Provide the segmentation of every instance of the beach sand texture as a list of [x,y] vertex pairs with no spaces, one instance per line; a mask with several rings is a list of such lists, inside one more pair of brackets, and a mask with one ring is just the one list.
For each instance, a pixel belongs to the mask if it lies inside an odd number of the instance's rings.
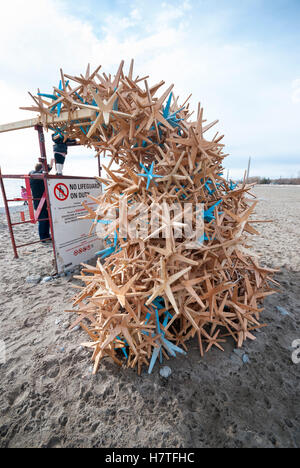
[[[160,365],[156,366],[151,376],[145,370],[141,377],[137,377],[136,371],[120,368],[108,359],[103,362],[97,375],[92,377],[89,350],[80,347],[80,343],[86,340],[86,334],[80,330],[69,331],[68,326],[77,316],[63,311],[70,308],[73,294],[71,284],[78,283],[70,276],[62,277],[46,283],[34,285],[25,281],[30,274],[48,276],[53,271],[51,246],[35,245],[22,249],[20,259],[14,261],[4,214],[0,215],[0,249],[1,283],[0,339],[6,348],[6,363],[0,361],[0,447],[300,447],[300,402],[299,375],[300,365],[292,362],[292,342],[300,337],[300,187],[257,186],[254,191],[260,202],[256,209],[255,219],[273,219],[275,223],[254,225],[262,234],[261,238],[253,237],[251,241],[253,251],[260,255],[263,265],[282,268],[276,277],[281,284],[281,293],[267,298],[263,317],[269,326],[256,333],[257,341],[249,342],[235,353],[233,343],[226,343],[225,352],[213,349],[201,360],[196,340],[190,344],[188,354],[163,362],[173,370],[169,379],[163,379],[159,374]],[[36,238],[36,227],[29,224],[17,229],[19,241],[29,237]],[[20,219],[17,211],[13,217]]]

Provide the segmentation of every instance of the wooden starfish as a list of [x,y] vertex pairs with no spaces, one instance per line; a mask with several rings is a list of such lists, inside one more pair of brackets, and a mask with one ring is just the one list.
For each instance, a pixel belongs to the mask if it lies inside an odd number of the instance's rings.
[[178,309],[176,301],[171,288],[171,284],[172,284],[185,274],[191,270],[191,267],[188,267],[181,271],[169,277],[166,269],[166,265],[163,259],[161,257],[160,262],[160,273],[161,277],[156,279],[156,281],[160,281],[161,285],[155,288],[150,298],[147,300],[146,305],[150,305],[156,297],[164,293],[165,293],[167,297],[172,305],[176,313],[179,315],[180,313]]
[[[124,306],[125,308],[126,300],[126,296],[128,292],[132,287],[132,286],[139,275],[138,274],[138,273],[133,277],[123,286],[121,288],[116,285],[110,276],[106,271],[99,261],[99,266],[102,274],[104,278],[105,282],[106,289],[111,293],[111,297],[116,297],[123,308]],[[102,295],[102,291],[96,293],[93,297],[97,297]]]

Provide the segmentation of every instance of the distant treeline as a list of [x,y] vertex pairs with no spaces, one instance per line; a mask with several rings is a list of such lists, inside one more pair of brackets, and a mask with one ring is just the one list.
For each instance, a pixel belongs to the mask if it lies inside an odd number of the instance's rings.
[[274,179],[263,177],[249,177],[249,180],[248,178],[249,183],[266,184],[285,185],[300,185],[300,177],[294,178],[284,178]]

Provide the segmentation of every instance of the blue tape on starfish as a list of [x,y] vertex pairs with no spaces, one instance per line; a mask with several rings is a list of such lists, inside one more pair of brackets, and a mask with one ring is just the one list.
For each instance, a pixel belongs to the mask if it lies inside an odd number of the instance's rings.
[[[119,98],[117,98],[114,103],[113,105],[113,109],[114,111],[118,111],[118,104]],[[115,87],[114,90],[115,91],[118,89]]]
[[146,314],[145,324],[147,324],[149,320],[150,319],[152,314],[149,312]]
[[89,105],[91,105],[88,101],[84,100],[76,91],[75,94],[82,103]]
[[176,357],[176,353],[175,352],[170,345],[171,345],[171,342],[170,342],[164,338],[162,336],[163,345],[167,351],[172,357]]
[[[121,339],[119,336],[115,337],[125,344],[125,346],[128,346],[128,344],[126,340],[127,339]],[[128,356],[125,348],[121,348],[123,353],[124,353],[125,356],[128,360]]]
[[163,108],[163,114],[165,118],[169,115],[170,108],[172,96],[174,94],[171,92],[167,101],[165,108]]
[[[171,319],[173,318],[171,314],[167,311],[165,313],[165,318],[163,323],[163,327],[165,328],[170,318]],[[163,336],[165,333],[166,332],[163,332]]]
[[209,239],[205,233],[198,239],[199,244],[200,242],[202,245],[204,241],[209,241]]
[[204,220],[209,222],[213,220],[215,220],[215,215],[214,217],[213,213],[215,209],[222,201],[222,199],[221,199],[212,206],[207,210],[204,211]]
[[115,231],[114,236],[114,246],[116,247],[118,239],[118,235],[117,231]]
[[102,220],[97,220],[97,222],[103,224],[107,225],[111,223],[113,221],[111,220],[106,220],[100,219]]
[[56,134],[59,134],[62,138],[63,136],[62,131],[59,129],[58,128]]
[[[158,308],[155,308],[156,322],[157,334],[159,335],[158,338],[161,342],[157,348],[154,348],[148,370],[148,374],[152,374],[151,373],[159,355],[161,364],[162,362],[162,347],[164,347],[171,356],[176,357],[176,353],[186,354],[186,352],[177,346],[172,343],[164,337],[165,332],[161,332],[160,324],[159,319]],[[165,328],[169,320],[173,316],[166,310],[163,325],[164,329]],[[164,299],[160,297],[162,300]]]
[[154,161],[153,161],[149,170],[141,163],[140,162],[140,166],[144,169],[145,173],[146,174],[142,174],[140,173],[136,175],[144,177],[148,178],[147,179],[147,183],[146,188],[148,191],[151,181],[152,181],[156,184],[155,180],[153,179],[157,178],[161,178],[164,176],[153,174],[154,165]]
[[[57,114],[59,118],[60,115],[62,106],[62,102],[61,102],[57,104],[55,104],[53,108],[55,108],[57,105]],[[59,90],[60,90],[64,89],[62,87],[62,82],[60,79],[59,86]],[[57,93],[57,96],[59,97],[62,95],[59,93]]]
[[38,93],[36,94],[39,96],[44,97],[54,100],[58,99],[57,98],[57,96],[52,94]]
[[[57,113],[58,117],[60,116],[62,105],[62,103],[61,102],[57,104]],[[61,91],[62,89],[62,83],[60,79],[59,88]],[[58,96],[60,97],[61,96],[58,92]]]
[[151,374],[152,371],[158,356],[161,349],[161,344],[160,347],[154,348],[151,359],[150,364],[148,370],[148,374]]
[[75,94],[82,103],[84,103],[84,101],[82,97],[76,92],[75,93]]
[[[59,93],[57,93],[57,95],[52,94],[38,93],[38,96],[42,96],[54,100],[52,101],[56,101],[62,95]],[[57,106],[57,113],[59,117],[60,115],[62,106],[62,102],[56,104],[54,103],[53,102],[53,106],[50,111],[51,113],[54,112],[54,111]],[[60,79],[59,86],[59,90],[63,91],[62,82]],[[67,87],[69,83],[69,79],[64,86]]]
[[[146,315],[145,324],[146,325],[150,319],[151,318],[152,312],[148,312]],[[147,331],[142,330],[141,333],[147,336],[149,336],[149,332]],[[146,306],[148,310],[150,309]],[[151,335],[154,336],[154,334]]]
[[66,131],[65,133],[64,130],[65,128],[66,130],[67,126],[65,126],[61,128],[53,128],[49,126],[49,129],[55,132],[53,136],[59,135],[63,138],[64,135],[66,135]]
[[152,302],[152,304],[159,309],[161,309],[165,308],[165,302],[163,297],[161,296],[157,296]]
[[[172,127],[179,127],[178,121],[179,122],[185,119],[179,119],[176,117],[177,113],[178,113],[184,109],[184,107],[183,107],[177,111],[171,114],[170,113],[170,109],[171,101],[173,93],[171,92],[168,99],[165,107],[163,107],[163,116]],[[163,123],[159,122],[158,123],[158,127],[161,125],[163,125]]]
[[212,184],[212,181],[208,180],[205,184],[205,187],[211,196],[215,191],[216,190],[213,190],[208,186]]
[[98,255],[103,259],[109,256],[113,253],[114,253],[115,249],[114,247],[111,247],[104,249],[100,251],[96,252],[96,255]]
[[[110,246],[106,248],[101,250],[95,254],[101,256],[102,259],[106,258],[114,253],[117,253],[121,251],[122,250],[120,246],[118,250],[116,250],[118,241],[118,234],[116,230],[114,233],[114,242],[112,246],[112,242],[108,237],[107,235],[104,239],[108,244]],[[108,224],[113,221],[110,220],[98,220],[98,222],[104,221],[104,224]]]
[[[164,338],[162,338],[163,341],[168,347],[172,349],[173,353],[177,353],[176,352],[181,354],[186,355],[186,352],[168,340]],[[175,356],[177,355],[175,354],[174,354]]]
[[[186,199],[188,197],[184,194],[182,194],[181,197],[182,199]],[[176,194],[180,189],[179,188],[175,188]],[[185,186],[183,185],[180,186],[183,188],[185,188]]]
[[159,309],[155,308],[156,323],[157,333],[160,334],[161,332],[159,318],[158,310]]

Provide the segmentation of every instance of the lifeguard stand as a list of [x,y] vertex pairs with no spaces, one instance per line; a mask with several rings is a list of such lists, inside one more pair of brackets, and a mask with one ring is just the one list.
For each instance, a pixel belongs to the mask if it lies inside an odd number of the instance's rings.
[[[53,219],[51,210],[49,193],[47,181],[56,178],[48,173],[48,167],[43,127],[44,123],[39,116],[38,118],[24,120],[16,122],[0,125],[0,133],[8,132],[30,128],[34,128],[38,133],[38,137],[40,152],[39,162],[41,162],[43,169],[42,174],[26,175],[5,175],[0,171],[0,183],[11,241],[15,259],[19,257],[18,253],[18,249],[30,245],[41,242],[42,241],[36,241],[24,243],[17,245],[14,232],[14,226],[29,223],[35,224],[38,220],[42,208],[45,202],[47,206],[49,218],[44,219],[49,220],[56,272],[58,269],[56,259],[55,236],[53,224]],[[26,189],[28,196],[28,204],[30,219],[26,221],[23,215],[21,222],[12,222],[11,215],[9,207],[9,203],[23,200],[18,197],[11,199],[7,199],[6,191],[4,183],[5,179],[17,179],[24,180]],[[51,123],[56,124],[72,120],[77,122],[84,121],[92,116],[92,111],[88,109],[85,109],[73,112],[71,117],[69,113],[64,112],[58,117],[54,115],[51,119]],[[43,179],[45,189],[44,194],[36,211],[34,210],[30,187],[30,179],[38,179]],[[58,180],[75,179],[81,179],[81,177],[69,176],[60,176]],[[98,165],[98,175],[101,176],[101,170],[100,157],[98,153],[97,157]],[[86,177],[86,179],[94,179],[91,177]]]

